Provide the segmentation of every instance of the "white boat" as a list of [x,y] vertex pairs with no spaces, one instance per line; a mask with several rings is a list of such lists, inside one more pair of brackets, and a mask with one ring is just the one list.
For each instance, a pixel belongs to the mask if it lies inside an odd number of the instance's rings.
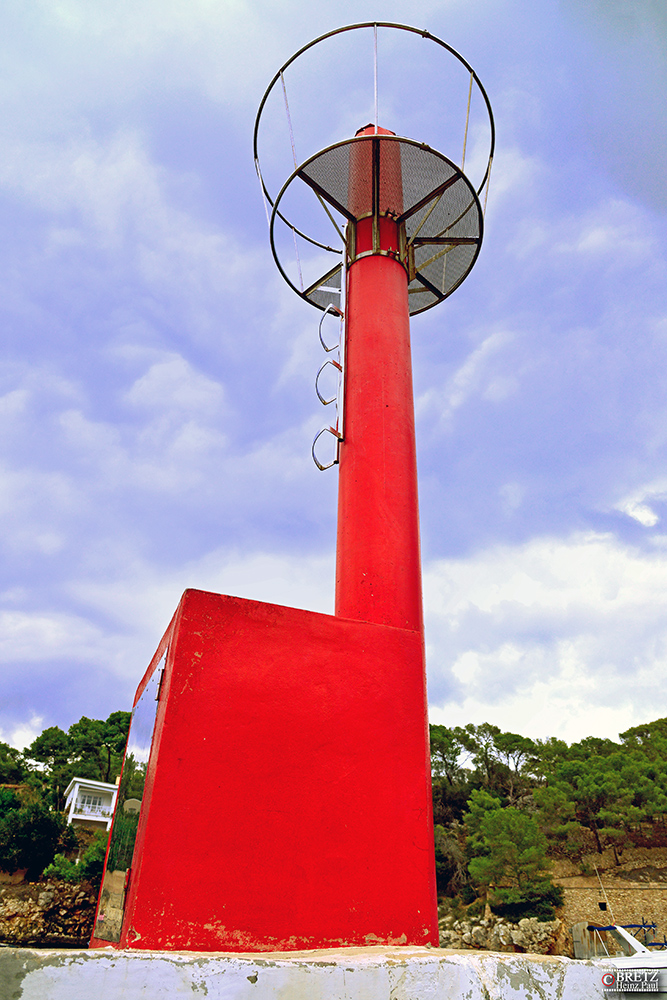
[[667,969],[667,950],[653,949],[647,947],[639,941],[626,929],[618,925],[612,925],[609,933],[615,938],[623,954],[610,955],[604,959],[605,963],[610,963],[617,968],[656,968]]
[[648,948],[624,928],[618,925],[612,925],[605,929],[619,949],[619,953],[613,953],[604,945],[609,954],[597,960],[602,972],[602,985],[607,996],[614,997],[627,997],[631,994],[667,998],[667,950]]

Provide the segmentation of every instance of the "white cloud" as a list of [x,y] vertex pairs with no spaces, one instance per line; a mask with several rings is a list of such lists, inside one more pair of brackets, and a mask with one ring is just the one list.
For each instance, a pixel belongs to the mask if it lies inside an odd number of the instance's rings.
[[508,515],[512,514],[521,507],[524,499],[525,491],[523,487],[517,482],[507,482],[500,487],[499,492],[504,512]]
[[18,101],[40,95],[50,111],[56,106],[59,120],[68,112],[72,103],[87,108],[103,107],[110,101],[121,106],[130,99],[144,98],[146,89],[170,92],[185,87],[197,87],[213,100],[226,104],[255,99],[262,80],[275,69],[276,51],[291,31],[290,3],[282,4],[280,17],[272,16],[271,4],[226,0],[222,4],[203,0],[111,0],[103,5],[92,5],[83,0],[61,0],[57,3],[40,4],[30,12],[30,30],[12,31],[14,19],[8,18],[6,59],[13,72],[8,83]]
[[[557,253],[572,253],[585,257],[614,261],[620,266],[634,265],[639,260],[647,258],[654,252],[655,244],[651,222],[646,213],[628,201],[615,198],[607,200],[588,212],[578,221],[571,219],[560,223],[561,239],[554,244]],[[568,235],[565,231],[566,227],[571,227]]]
[[652,527],[656,525],[660,519],[656,513],[647,505],[629,501],[619,506],[619,509],[646,527]]
[[649,528],[653,527],[659,523],[661,517],[651,508],[650,503],[663,503],[667,497],[667,481],[660,479],[636,490],[622,499],[615,505],[616,509],[626,514],[644,526]]
[[43,724],[44,720],[42,716],[34,715],[27,722],[20,723],[13,728],[10,734],[2,737],[4,741],[9,743],[13,747],[19,750],[23,750],[32,743],[43,730]]
[[[141,677],[185,590],[191,588],[326,613],[332,613],[333,556],[299,556],[258,551],[245,553],[216,549],[199,559],[171,568],[162,568],[134,557],[128,550],[119,561],[116,574],[101,580],[97,574],[72,580],[65,588],[69,596],[92,617],[103,616],[106,634],[100,638],[94,660],[122,682],[122,695],[127,701]],[[58,647],[53,646],[50,656],[60,655]]]
[[133,382],[121,398],[133,418],[129,421],[94,420],[83,409],[65,409],[56,416],[60,433],[58,444],[68,450],[62,457],[64,466],[73,457],[86,463],[89,478],[78,486],[89,500],[102,488],[106,491],[125,491],[130,484],[153,491],[182,492],[194,486],[210,473],[210,462],[219,461],[226,444],[226,437],[221,430],[226,414],[224,386],[198,371],[182,357],[173,353],[151,351],[147,370]]
[[471,398],[481,396],[493,402],[501,402],[516,389],[518,383],[514,377],[507,377],[489,369],[491,358],[502,350],[512,339],[512,335],[504,331],[495,331],[487,336],[478,347],[473,350],[464,362],[442,387],[430,389],[416,400],[416,411],[419,416],[424,416],[430,413],[437,416],[441,424],[447,425],[455,412]]
[[26,389],[16,389],[7,393],[0,397],[0,420],[3,430],[8,426],[8,423],[16,421],[26,410],[29,400],[29,395]]
[[[94,565],[63,586],[58,598],[77,607],[78,614],[54,610],[45,606],[38,610],[0,610],[0,680],[11,690],[22,690],[20,675],[32,671],[52,690],[47,705],[35,685],[23,698],[23,703],[36,708],[29,723],[5,706],[5,717],[17,719],[5,724],[4,739],[14,745],[29,744],[38,733],[45,715],[67,727],[75,719],[78,706],[91,683],[106,694],[106,706],[88,711],[102,713],[130,706],[133,693],[171,618],[183,591],[190,587],[331,614],[332,606],[333,557],[307,557],[258,551],[246,553],[217,549],[196,560],[170,569],[139,559],[129,546],[117,554],[116,573],[107,564],[105,580]],[[2,595],[8,602],[12,595]]]
[[82,617],[71,614],[43,611],[34,612],[4,611],[0,613],[0,663],[36,662],[53,658],[84,660],[98,654],[102,635],[99,629]]
[[493,162],[488,195],[487,208],[490,218],[490,224],[493,225],[493,217],[509,199],[521,198],[525,201],[533,198],[536,189],[545,172],[544,166],[538,158],[526,154],[517,146],[508,146],[501,144]]
[[137,406],[160,410],[175,409],[212,416],[219,416],[224,394],[221,385],[208,377],[194,370],[184,358],[172,354],[155,362],[143,376],[136,380],[126,395],[127,401]]
[[[39,275],[63,272],[63,281],[71,282],[72,254],[78,262],[75,304],[88,321],[100,308],[89,296],[99,296],[99,285],[110,290],[123,281],[126,286],[118,306],[124,317],[152,319],[181,330],[189,336],[231,342],[235,338],[223,320],[225,303],[240,288],[257,283],[258,271],[269,270],[269,253],[242,247],[229,231],[205,221],[183,208],[174,192],[187,182],[153,160],[139,131],[120,130],[104,138],[82,138],[8,141],[0,168],[0,191],[21,205],[26,214],[37,211],[41,229],[29,269],[25,267],[19,283],[29,288]],[[106,316],[106,322],[116,325],[118,319]]]
[[76,516],[80,511],[80,500],[77,487],[70,477],[60,472],[50,472],[32,468],[14,469],[0,463],[0,509],[2,529],[0,534],[7,549],[19,552],[40,552],[51,555],[62,549],[63,539],[58,528],[61,518]]
[[667,589],[667,558],[663,551],[646,553],[622,545],[609,535],[588,534],[562,539],[536,539],[517,547],[497,546],[466,559],[437,561],[426,568],[425,579],[429,673],[434,719],[452,725],[486,720],[532,736],[559,736],[574,740],[590,734],[613,735],[635,723],[667,714],[667,625],[664,620],[664,594]]
[[160,635],[155,629],[164,631],[183,591],[189,587],[327,613],[331,613],[333,556],[299,556],[258,551],[245,553],[216,548],[201,558],[172,569],[159,568],[137,560],[127,562],[124,572],[107,581],[91,578],[71,582],[68,587],[69,592],[85,605],[113,617],[118,622],[129,628],[152,634],[156,645]]

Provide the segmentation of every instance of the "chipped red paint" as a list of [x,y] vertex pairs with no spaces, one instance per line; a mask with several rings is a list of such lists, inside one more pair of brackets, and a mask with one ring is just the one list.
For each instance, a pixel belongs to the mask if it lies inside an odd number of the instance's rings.
[[[422,637],[419,633],[189,589],[183,597],[173,625],[142,807],[121,940],[115,947],[167,950],[271,951],[379,944],[438,945],[433,858],[429,764],[424,719],[425,687]],[[91,946],[108,946],[108,942],[93,939]]]

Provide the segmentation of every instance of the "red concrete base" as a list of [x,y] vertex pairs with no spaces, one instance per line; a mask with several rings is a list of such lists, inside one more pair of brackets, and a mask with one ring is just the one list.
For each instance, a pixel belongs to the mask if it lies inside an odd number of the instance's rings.
[[[169,645],[118,948],[247,951],[291,950],[376,944],[438,945],[423,647],[421,633],[198,591],[188,590],[157,653]],[[157,663],[157,654],[137,693],[138,699]],[[92,939],[92,946],[108,946],[110,942]]]

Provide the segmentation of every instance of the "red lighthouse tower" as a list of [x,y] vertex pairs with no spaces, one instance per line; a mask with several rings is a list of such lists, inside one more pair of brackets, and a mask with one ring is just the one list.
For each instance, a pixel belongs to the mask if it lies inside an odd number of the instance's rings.
[[[318,308],[344,319],[336,369],[340,372],[333,462],[340,464],[335,616],[331,616],[194,590],[186,591],[137,692],[92,945],[147,949],[262,951],[384,944],[438,944],[433,848],[409,316],[443,300],[472,268],[481,243],[482,213],[477,193],[458,165],[428,147],[380,128],[377,122],[296,165],[276,198],[271,198],[271,244],[280,270],[297,292]],[[278,226],[322,251],[338,253],[338,262],[305,287],[296,287],[279,255],[276,232]],[[284,213],[295,187],[316,196],[342,239],[337,250],[307,236]],[[486,95],[469,65],[438,39],[404,26],[367,24],[341,29],[309,44],[279,70],[261,104],[255,135],[269,94],[280,84],[286,99],[284,73],[297,57],[323,40],[354,29],[407,31],[435,42],[460,60],[486,101]]]

